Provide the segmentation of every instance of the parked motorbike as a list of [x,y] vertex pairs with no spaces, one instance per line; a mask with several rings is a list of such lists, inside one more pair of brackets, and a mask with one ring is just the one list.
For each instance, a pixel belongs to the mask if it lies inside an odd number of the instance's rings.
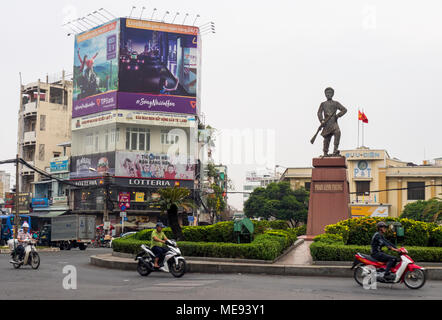
[[12,263],[14,268],[17,269],[24,265],[30,265],[34,269],[38,269],[40,262],[40,258],[35,246],[35,240],[28,240],[24,248],[25,250],[25,254],[23,259],[20,259],[19,254],[16,249],[18,245],[18,240],[11,239],[9,244],[11,251],[11,259],[10,263]]
[[177,246],[176,242],[172,240],[167,240],[166,243],[168,250],[165,254],[163,259],[160,259],[158,263],[160,267],[155,269],[154,264],[154,260],[156,257],[149,247],[145,245],[140,245],[143,251],[138,254],[135,258],[136,261],[138,261],[137,272],[142,276],[146,276],[155,271],[169,272],[175,277],[180,277],[184,275],[186,267],[186,263],[184,257],[182,257],[180,249]]
[[400,262],[395,265],[391,270],[392,280],[387,280],[384,278],[386,263],[378,261],[369,255],[358,253],[356,255],[351,269],[354,269],[354,278],[357,283],[362,286],[363,284],[364,278],[367,279],[366,284],[368,285],[372,285],[372,279],[376,279],[376,282],[385,283],[405,283],[406,286],[411,289],[419,289],[425,284],[426,278],[425,269],[415,264],[411,257],[408,255],[408,251],[402,247],[399,252],[400,256]]

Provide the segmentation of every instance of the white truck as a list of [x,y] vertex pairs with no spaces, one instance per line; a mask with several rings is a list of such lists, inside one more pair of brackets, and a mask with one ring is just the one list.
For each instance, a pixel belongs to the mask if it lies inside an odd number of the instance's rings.
[[68,215],[64,216],[54,217],[51,220],[50,241],[53,246],[58,246],[62,250],[69,250],[77,247],[81,250],[85,250],[88,244],[89,244],[95,239],[96,217],[89,215]]

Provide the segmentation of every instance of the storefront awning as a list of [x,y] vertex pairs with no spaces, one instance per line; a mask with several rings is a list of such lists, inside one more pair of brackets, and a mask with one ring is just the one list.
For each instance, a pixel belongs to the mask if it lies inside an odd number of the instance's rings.
[[40,217],[45,218],[56,217],[61,215],[67,212],[68,211],[52,211],[50,212],[45,215],[41,215]]

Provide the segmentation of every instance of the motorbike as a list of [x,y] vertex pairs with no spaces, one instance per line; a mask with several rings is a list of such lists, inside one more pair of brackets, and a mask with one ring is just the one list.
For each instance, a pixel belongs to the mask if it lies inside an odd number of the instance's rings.
[[155,271],[169,272],[175,277],[180,277],[184,275],[186,268],[186,263],[184,258],[181,254],[181,250],[177,246],[176,242],[172,240],[167,240],[166,245],[168,249],[163,258],[158,261],[160,268],[154,268],[154,260],[156,257],[149,247],[143,244],[141,247],[142,251],[135,256],[135,261],[138,261],[137,272],[142,276],[146,276]]
[[10,261],[15,269],[19,268],[23,265],[30,265],[34,269],[38,269],[40,262],[40,258],[35,246],[35,240],[31,240],[27,241],[25,248],[25,255],[23,259],[24,260],[20,259],[19,254],[16,249],[18,245],[18,240],[11,239],[9,244],[11,251],[11,256],[12,260]]
[[358,253],[355,256],[353,264],[351,269],[354,269],[354,278],[357,283],[363,287],[364,279],[366,279],[367,285],[372,285],[374,280],[381,283],[390,283],[394,284],[403,282],[409,289],[419,289],[425,284],[426,278],[426,274],[425,269],[417,265],[408,254],[408,251],[402,247],[399,252],[400,256],[400,261],[391,270],[392,279],[387,280],[384,278],[386,263],[378,261],[369,255]]

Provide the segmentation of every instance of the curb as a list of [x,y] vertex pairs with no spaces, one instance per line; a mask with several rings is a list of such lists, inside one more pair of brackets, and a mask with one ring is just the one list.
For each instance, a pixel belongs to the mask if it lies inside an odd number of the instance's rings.
[[[333,266],[303,265],[277,265],[245,263],[212,262],[204,261],[187,260],[187,272],[202,273],[235,273],[262,274],[291,276],[334,277],[353,277],[353,271],[347,266]],[[90,263],[98,267],[123,270],[136,270],[137,266],[137,262],[131,259],[114,257],[110,254],[90,256]],[[430,267],[426,269],[428,279],[435,280],[442,280],[442,267]]]
[[[37,252],[57,252],[61,250],[58,248],[52,248],[38,249],[37,247]],[[0,254],[9,254],[11,253],[10,249],[0,249]]]

